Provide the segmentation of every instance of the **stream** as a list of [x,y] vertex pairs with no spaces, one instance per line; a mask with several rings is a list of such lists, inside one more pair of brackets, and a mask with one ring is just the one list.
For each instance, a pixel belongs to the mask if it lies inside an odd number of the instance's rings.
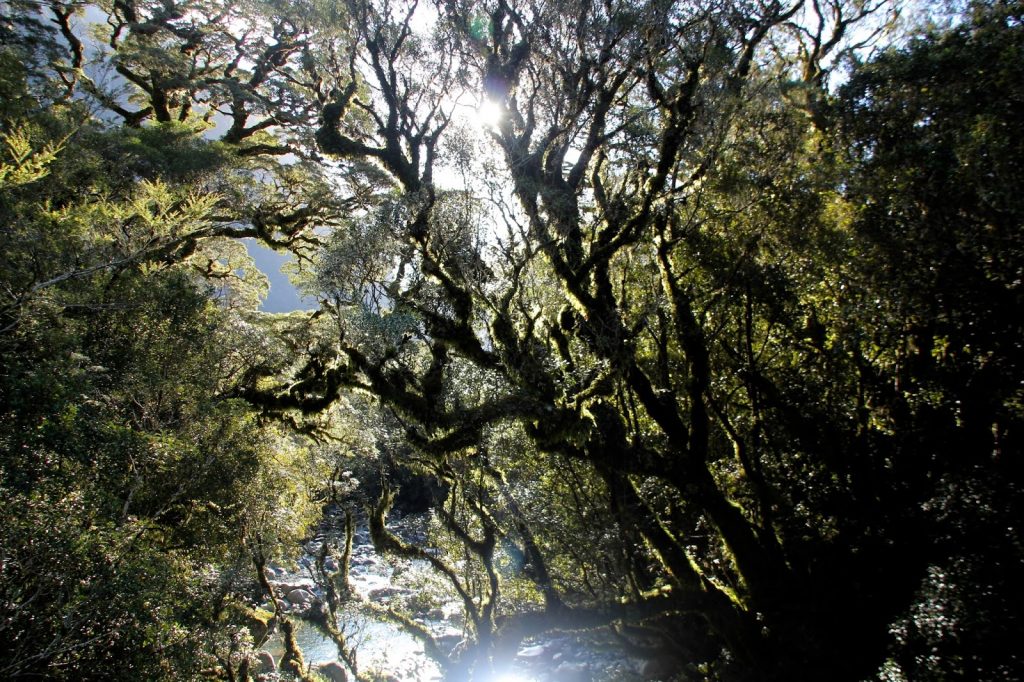
[[[425,560],[382,559],[372,545],[365,519],[357,520],[350,566],[350,586],[362,599],[378,605],[403,604],[420,624],[426,626],[443,647],[454,649],[463,639],[461,603],[437,600],[450,591]],[[493,682],[594,682],[606,680],[653,680],[649,662],[629,658],[594,636],[581,638],[567,633],[552,633],[538,639],[524,642],[510,668],[494,676]],[[435,682],[443,679],[437,664],[425,655],[422,644],[399,626],[364,612],[353,602],[342,610],[338,624],[355,655],[360,671],[384,674],[383,679],[399,682]],[[292,616],[296,640],[310,668],[339,661],[336,646],[323,632],[299,616],[308,605],[301,591],[318,600],[324,596],[312,579],[314,558],[324,541],[336,541],[344,537],[343,512],[330,510],[314,539],[305,543],[303,555],[298,559],[298,571],[275,566],[268,568],[268,576],[282,596],[282,602]],[[430,514],[411,514],[402,518],[392,513],[387,527],[405,541],[425,546]],[[263,648],[279,662],[284,651],[282,634],[277,630]]]
[[[339,625],[351,648],[355,650],[360,670],[386,673],[403,682],[430,682],[442,679],[438,666],[424,653],[422,644],[399,626],[362,612],[355,603],[343,609]],[[385,560],[376,553],[364,518],[357,522],[350,565],[349,582],[354,592],[367,601],[381,605],[410,596],[417,584],[433,583],[431,570],[425,561]],[[277,586],[294,587],[303,586],[319,598],[321,594],[315,587],[312,577],[312,567],[322,542],[343,539],[343,515],[338,512],[330,512],[315,538],[304,545],[304,553],[299,560],[299,570],[290,572],[276,567],[271,579]],[[302,650],[306,662],[313,666],[338,660],[336,645],[316,627],[301,618],[293,618],[296,640]],[[460,605],[453,603],[418,614],[418,621],[428,626],[436,637],[453,644],[462,640],[462,631],[452,625],[461,618]],[[412,515],[402,518],[392,516],[387,527],[406,541],[424,541],[428,515]],[[276,632],[264,648],[279,661],[284,650],[281,632]]]

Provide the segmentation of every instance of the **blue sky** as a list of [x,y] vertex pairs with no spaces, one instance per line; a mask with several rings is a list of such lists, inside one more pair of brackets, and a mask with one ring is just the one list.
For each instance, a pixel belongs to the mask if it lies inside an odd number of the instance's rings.
[[245,239],[246,247],[253,258],[257,266],[270,279],[270,290],[260,309],[265,312],[284,312],[315,309],[317,305],[315,298],[302,296],[281,270],[282,266],[293,260],[294,256],[286,253],[279,253],[272,250],[252,239]]

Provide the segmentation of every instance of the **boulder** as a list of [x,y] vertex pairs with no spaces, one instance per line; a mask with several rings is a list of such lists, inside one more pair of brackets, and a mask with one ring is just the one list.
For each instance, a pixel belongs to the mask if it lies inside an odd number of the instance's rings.
[[316,668],[316,672],[322,677],[329,682],[348,682],[348,676],[344,667],[336,661],[332,661],[319,664]]
[[270,631],[274,616],[274,612],[261,608],[258,608],[247,611],[246,626],[249,630],[252,636],[254,642],[258,647],[265,641]]
[[552,679],[561,682],[590,682],[594,679],[585,665],[577,663],[562,663],[556,668],[552,674]]
[[254,608],[244,603],[238,602],[232,602],[229,606],[226,616],[232,620],[243,625],[249,632],[256,647],[260,647],[265,641],[274,622],[274,611],[258,607]]
[[456,602],[448,602],[441,607],[444,613],[445,620],[449,622],[460,622],[464,616],[462,603]]
[[282,594],[287,594],[293,590],[300,589],[311,591],[314,589],[315,584],[313,580],[305,578],[292,578],[293,579],[270,581],[276,591]]
[[277,664],[272,654],[266,651],[261,651],[257,654],[254,666],[256,674],[273,673],[277,668]]
[[536,645],[522,648],[516,654],[518,658],[524,659],[530,661],[537,661],[550,656],[550,653],[547,647],[543,645]]
[[452,653],[463,641],[462,633],[447,633],[434,638],[437,644],[440,649],[445,652]]
[[374,601],[387,600],[397,596],[401,596],[408,593],[408,590],[398,587],[390,586],[376,589],[370,591],[368,596],[370,600]]
[[292,604],[298,606],[307,606],[313,603],[317,599],[312,593],[305,589],[301,588],[297,588],[288,592],[286,598]]
[[675,662],[667,658],[652,658],[643,662],[640,669],[640,673],[643,678],[647,680],[654,680],[668,678],[676,671],[676,667]]

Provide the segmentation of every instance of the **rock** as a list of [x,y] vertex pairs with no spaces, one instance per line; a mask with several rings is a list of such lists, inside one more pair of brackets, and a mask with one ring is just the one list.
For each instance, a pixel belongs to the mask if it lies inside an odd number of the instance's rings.
[[333,572],[338,572],[339,568],[338,564],[334,557],[328,556],[324,562],[324,567],[326,571]]
[[296,589],[303,589],[312,592],[315,586],[314,580],[303,578],[294,578],[287,580],[270,581],[276,591],[282,594],[287,594]]
[[463,605],[457,602],[448,602],[441,607],[445,615],[445,620],[451,622],[461,621],[463,614]]
[[253,642],[258,649],[264,643],[274,621],[274,612],[268,609],[251,607],[245,603],[237,602],[232,602],[228,607],[231,619],[242,624],[250,633]]
[[255,668],[256,674],[271,673],[277,670],[277,664],[272,654],[266,651],[261,651],[256,655]]
[[258,608],[247,611],[246,618],[246,626],[249,630],[252,636],[254,642],[258,647],[265,641],[270,631],[271,625],[274,618],[274,613],[268,610]]
[[348,682],[348,676],[344,667],[335,661],[320,663],[316,668],[316,672],[320,674],[323,678],[329,682]]
[[287,600],[294,605],[301,606],[306,606],[312,604],[317,599],[314,595],[306,589],[298,588],[299,589],[294,589],[287,593]]
[[356,556],[352,558],[351,565],[358,568],[376,565],[380,563],[375,557],[364,555],[362,556]]
[[461,633],[452,633],[448,634],[444,634],[436,637],[436,641],[440,649],[449,653],[453,651],[462,643],[463,639]]
[[592,682],[593,678],[586,666],[582,664],[574,663],[562,663],[552,672],[551,679],[561,682]]
[[644,661],[640,669],[641,676],[648,680],[652,680],[668,678],[675,672],[676,668],[674,662],[666,658],[655,658]]
[[368,572],[353,573],[350,577],[350,582],[354,589],[362,596],[367,597],[370,592],[376,589],[380,589],[388,585],[388,581],[381,576]]
[[402,588],[392,586],[390,587],[383,587],[370,591],[368,596],[370,600],[378,601],[389,599],[393,597],[400,596],[407,593],[409,591]]
[[519,650],[516,655],[517,657],[531,661],[537,661],[549,656],[549,652],[546,646],[542,645],[534,645]]

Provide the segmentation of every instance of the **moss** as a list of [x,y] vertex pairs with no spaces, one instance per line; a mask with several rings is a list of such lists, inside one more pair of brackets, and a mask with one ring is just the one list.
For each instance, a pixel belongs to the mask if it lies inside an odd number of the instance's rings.
[[271,623],[275,617],[274,613],[262,608],[253,608],[237,602],[232,604],[226,617],[243,625],[250,632],[255,646],[259,647],[265,642],[271,627]]

